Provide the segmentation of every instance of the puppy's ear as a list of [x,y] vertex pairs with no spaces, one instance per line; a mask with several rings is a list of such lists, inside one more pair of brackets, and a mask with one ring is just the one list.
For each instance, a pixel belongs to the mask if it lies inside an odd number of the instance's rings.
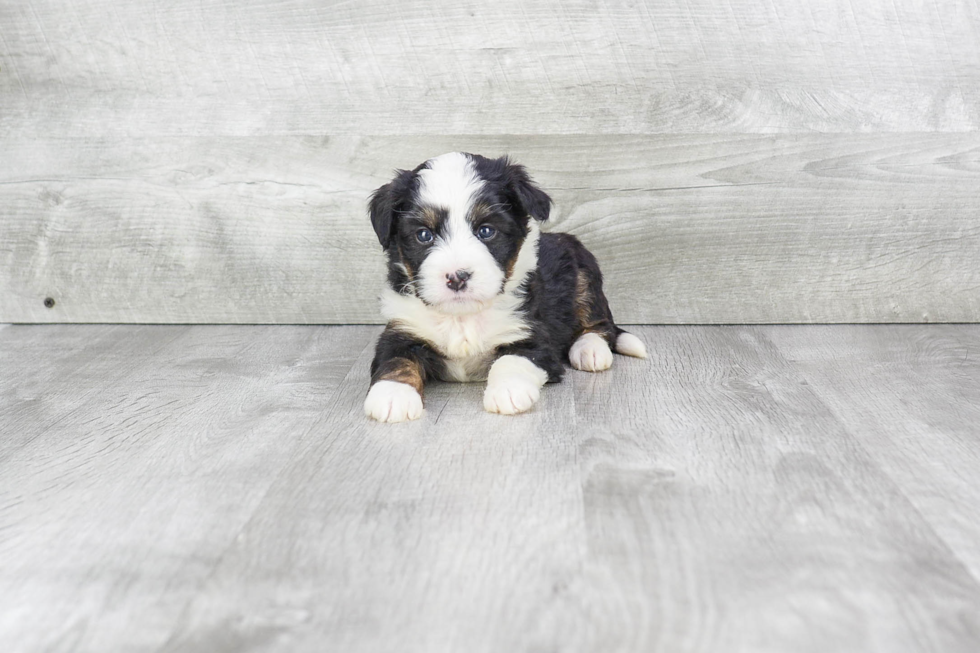
[[369,208],[372,225],[383,248],[387,250],[394,232],[398,207],[408,199],[413,172],[404,170],[397,170],[395,178],[390,182],[375,190],[370,197]]
[[540,189],[530,178],[523,166],[510,163],[506,156],[502,160],[505,166],[504,173],[509,187],[518,203],[526,214],[540,221],[544,221],[548,219],[552,202],[550,196]]

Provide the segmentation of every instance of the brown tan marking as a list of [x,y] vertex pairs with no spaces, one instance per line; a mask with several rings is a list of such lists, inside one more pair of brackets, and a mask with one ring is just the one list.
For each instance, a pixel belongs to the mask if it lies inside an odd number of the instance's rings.
[[[493,206],[484,202],[478,202],[471,208],[466,220],[472,225],[477,225],[482,219],[493,216]],[[523,237],[518,243],[514,255],[506,261],[504,282],[510,280],[515,266],[525,240]]]
[[513,271],[522,249],[525,240],[523,237],[518,243],[517,248],[513,256],[507,260],[505,270],[505,283],[511,278]]
[[576,337],[589,333],[594,333],[601,336],[612,344],[614,334],[607,321],[602,317],[596,317],[593,311],[593,303],[594,299],[587,276],[584,270],[579,270],[576,279],[575,304],[575,312],[579,328]]
[[583,271],[579,270],[577,274],[575,297],[575,311],[579,327],[584,332],[588,332],[594,325],[591,315],[591,311],[592,295],[590,290],[587,276]]
[[468,216],[468,220],[471,224],[475,224],[480,220],[484,218],[492,216],[492,206],[484,202],[477,202],[471,208]]
[[424,386],[421,367],[419,363],[410,359],[401,357],[397,357],[385,361],[378,369],[372,381],[372,383],[383,380],[394,381],[407,384],[411,386],[422,396]]
[[403,265],[410,282],[415,281],[415,271],[405,257],[402,249],[399,243],[398,248],[399,262]]
[[431,231],[435,232],[439,224],[440,218],[440,214],[435,208],[429,207],[422,207],[421,212],[420,219]]

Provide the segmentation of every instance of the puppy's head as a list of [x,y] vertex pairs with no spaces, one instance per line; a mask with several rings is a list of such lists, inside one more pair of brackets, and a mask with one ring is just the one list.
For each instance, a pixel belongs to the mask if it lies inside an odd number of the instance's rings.
[[429,306],[446,313],[471,313],[481,310],[495,297],[504,292],[508,282],[520,275],[519,283],[536,262],[536,231],[531,219],[542,221],[549,217],[551,199],[532,183],[523,167],[512,163],[507,158],[491,159],[466,153],[449,153],[427,161],[412,171],[399,171],[393,180],[375,191],[370,200],[371,220],[377,236],[389,259],[389,281],[396,290],[413,293]]

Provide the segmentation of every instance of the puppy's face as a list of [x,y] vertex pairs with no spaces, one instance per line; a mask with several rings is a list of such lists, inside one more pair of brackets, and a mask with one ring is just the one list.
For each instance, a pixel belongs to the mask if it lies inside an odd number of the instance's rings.
[[389,282],[397,291],[413,293],[428,305],[442,312],[459,314],[479,311],[504,290],[515,271],[530,230],[529,219],[546,220],[550,210],[550,198],[530,181],[523,167],[512,164],[505,158],[491,160],[478,155],[450,153],[425,162],[413,171],[399,171],[394,180],[374,192],[370,204],[372,224],[389,257]]

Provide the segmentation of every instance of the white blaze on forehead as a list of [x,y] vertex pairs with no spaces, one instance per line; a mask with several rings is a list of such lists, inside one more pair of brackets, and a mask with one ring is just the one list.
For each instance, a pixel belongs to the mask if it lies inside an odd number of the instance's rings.
[[464,154],[453,151],[427,161],[428,167],[419,171],[419,200],[423,204],[448,210],[449,216],[449,230],[454,233],[458,233],[460,227],[465,227],[466,218],[477,196],[485,185],[478,175],[471,159]]
[[[471,312],[485,307],[484,303],[500,293],[504,279],[504,273],[485,245],[473,233],[467,217],[484,186],[484,182],[477,173],[470,157],[460,153],[449,153],[427,161],[428,167],[419,171],[419,204],[446,210],[448,214],[443,230],[439,233],[420,267],[418,293],[429,303],[442,306],[447,312],[458,313]],[[446,276],[464,268],[472,274],[460,296],[447,287]]]

